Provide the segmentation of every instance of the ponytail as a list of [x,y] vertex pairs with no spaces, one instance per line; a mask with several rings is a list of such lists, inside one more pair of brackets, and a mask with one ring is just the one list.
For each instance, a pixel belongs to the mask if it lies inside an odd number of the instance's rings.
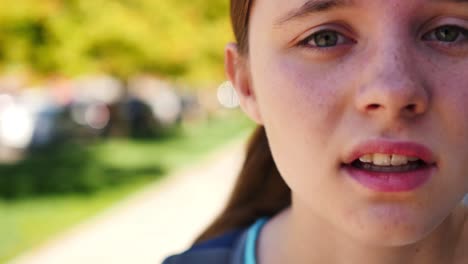
[[271,217],[291,204],[291,191],[280,175],[273,160],[264,127],[258,126],[251,137],[247,149],[246,157],[233,191],[224,210],[204,232],[196,239],[194,243],[201,242],[220,235],[229,230],[246,227],[253,223],[255,220],[263,216]]

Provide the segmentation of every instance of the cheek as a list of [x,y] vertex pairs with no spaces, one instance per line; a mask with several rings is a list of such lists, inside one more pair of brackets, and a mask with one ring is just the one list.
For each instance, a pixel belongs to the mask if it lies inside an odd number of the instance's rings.
[[342,70],[340,77],[329,73],[340,71],[327,69],[291,60],[266,61],[262,65],[256,64],[253,68],[254,84],[261,113],[267,133],[274,158],[279,170],[292,189],[306,195],[313,188],[324,187],[320,183],[324,178],[317,175],[329,176],[332,167],[336,165],[337,157],[333,146],[337,140],[337,133],[343,113],[344,107],[347,102],[346,95],[347,88],[343,85],[346,81]]
[[438,184],[439,191],[444,186],[446,193],[455,193],[468,191],[468,139],[467,135],[468,131],[468,70],[463,71],[460,69],[468,69],[468,62],[463,65],[455,64],[451,67],[437,68],[428,80],[431,85],[430,87],[433,92],[431,93],[433,105],[430,107],[433,112],[433,126],[431,130],[432,134],[438,136],[433,142],[438,148],[438,153],[441,153],[440,162],[440,166],[445,175]]
[[[343,100],[345,89],[343,86],[344,73],[338,76],[331,74],[333,72],[320,67],[320,65],[312,65],[295,61],[291,59],[287,59],[272,61],[260,67],[261,71],[252,73],[256,78],[254,81],[254,86],[257,90],[260,110],[267,123],[274,124],[287,122],[291,125],[305,126],[309,129],[314,129],[314,131],[326,131],[333,127],[340,115],[344,104]],[[292,125],[293,121],[299,121]]]
[[[434,84],[433,88],[434,92],[433,94],[434,110],[436,113],[440,113],[440,119],[445,122],[442,127],[449,136],[447,140],[454,146],[465,145],[464,151],[468,152],[468,139],[467,135],[468,129],[468,70],[464,73],[456,70],[448,71],[438,74],[436,78],[433,82]],[[467,64],[464,68],[468,68]]]

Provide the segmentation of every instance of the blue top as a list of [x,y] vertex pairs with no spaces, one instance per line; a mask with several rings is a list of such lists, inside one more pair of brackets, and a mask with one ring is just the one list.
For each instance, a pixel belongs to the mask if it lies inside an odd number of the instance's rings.
[[265,223],[267,222],[268,218],[264,217],[259,219],[248,229],[245,249],[244,256],[244,264],[256,264],[257,262],[256,251],[256,246],[258,237],[261,230]]

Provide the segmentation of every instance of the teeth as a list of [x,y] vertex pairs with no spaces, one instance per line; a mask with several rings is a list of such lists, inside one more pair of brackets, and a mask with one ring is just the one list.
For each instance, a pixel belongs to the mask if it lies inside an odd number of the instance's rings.
[[382,166],[390,166],[391,164],[391,155],[381,154],[378,153],[373,155],[373,162],[375,165]]
[[373,155],[371,154],[367,154],[363,156],[358,159],[362,162],[368,163],[372,163],[373,159]]
[[367,154],[359,158],[360,161],[366,163],[373,163],[374,165],[381,166],[400,166],[408,164],[408,162],[413,162],[419,160],[419,158],[394,154],[386,154],[377,153],[373,154]]
[[408,157],[400,155],[392,155],[391,161],[391,165],[396,166],[405,165],[407,164],[409,160]]

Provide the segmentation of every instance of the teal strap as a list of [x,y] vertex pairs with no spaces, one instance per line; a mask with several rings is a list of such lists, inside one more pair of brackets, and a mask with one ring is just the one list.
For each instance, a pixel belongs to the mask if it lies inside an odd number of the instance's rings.
[[256,244],[259,233],[264,224],[269,220],[265,217],[257,220],[249,229],[247,234],[245,250],[244,259],[244,264],[255,264],[257,263],[256,258]]

